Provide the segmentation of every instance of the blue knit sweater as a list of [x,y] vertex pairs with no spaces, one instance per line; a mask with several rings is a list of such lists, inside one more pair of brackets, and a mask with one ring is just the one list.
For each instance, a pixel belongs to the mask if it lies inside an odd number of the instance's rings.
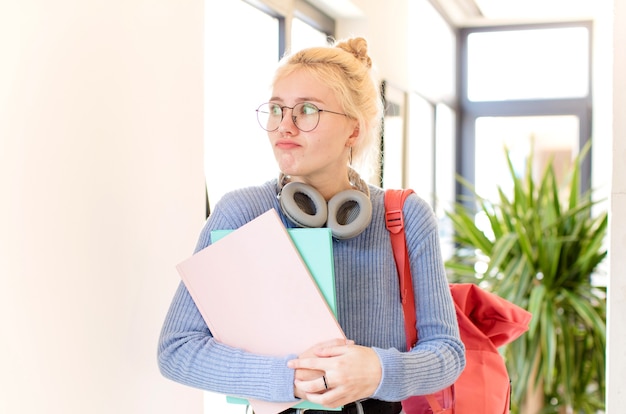
[[[372,347],[379,356],[382,367],[382,378],[378,388],[371,397],[388,401],[399,401],[413,395],[427,394],[443,388],[454,382],[465,366],[464,347],[460,339],[454,308],[442,261],[436,219],[429,205],[413,193],[407,200],[404,209],[406,232],[416,301],[419,342],[410,352],[406,352],[405,335],[397,272],[384,216],[384,190],[370,185],[373,221],[364,232],[350,240],[333,240],[338,319],[346,335],[357,344]],[[294,401],[294,371],[286,366],[287,361],[295,356],[280,358],[251,354],[215,341],[182,282],[174,297],[163,326],[158,346],[158,363],[163,375],[177,382],[214,392],[270,401]],[[273,208],[277,210],[285,226],[294,227],[282,213],[277,198],[277,179],[259,186],[240,189],[227,194],[218,202],[200,235],[196,252],[210,244],[210,231],[217,229],[235,229]]]

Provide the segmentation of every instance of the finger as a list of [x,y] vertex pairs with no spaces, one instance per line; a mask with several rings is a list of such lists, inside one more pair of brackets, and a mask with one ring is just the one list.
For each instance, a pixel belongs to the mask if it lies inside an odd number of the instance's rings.
[[305,369],[321,370],[325,371],[329,366],[326,360],[324,359],[344,355],[349,349],[351,345],[347,345],[333,345],[319,348],[315,350],[315,358],[309,357],[302,357],[288,361],[288,367],[294,369],[300,368]]
[[342,344],[340,345],[336,345],[321,347],[315,350],[315,354],[316,356],[324,358],[338,356],[342,355],[346,353],[350,345]]
[[299,380],[295,380],[294,383],[295,387],[306,394],[317,394],[326,392],[328,390],[327,386],[327,382],[324,376],[320,376],[312,380],[305,381]]
[[301,358],[295,359],[288,361],[287,366],[292,369],[305,369],[310,370],[325,371],[330,366],[327,359],[320,358],[314,357],[316,358]]
[[335,338],[337,339],[333,339],[326,341],[318,343],[315,347],[318,348],[323,348],[328,347],[345,345],[354,344],[354,342],[355,341],[344,338]]
[[325,373],[322,371],[316,370],[300,369],[296,369],[295,372],[295,378],[300,380],[307,381],[312,380],[318,378],[320,378]]

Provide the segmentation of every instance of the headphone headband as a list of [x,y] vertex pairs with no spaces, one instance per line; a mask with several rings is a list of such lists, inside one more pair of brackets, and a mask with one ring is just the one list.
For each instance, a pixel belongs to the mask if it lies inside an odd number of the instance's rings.
[[278,196],[283,213],[295,224],[300,227],[315,228],[326,226],[331,229],[333,236],[338,239],[348,239],[356,236],[365,230],[371,221],[372,211],[369,188],[356,171],[350,168],[348,174],[351,184],[358,189],[341,191],[330,199],[327,204],[323,197],[313,186],[299,182],[289,182],[288,177],[281,172],[279,176],[278,185],[279,192]]
[[[369,198],[370,197],[370,193],[368,184],[363,180],[358,172],[351,167],[348,167],[348,178],[352,186],[363,193]],[[279,198],[284,186],[290,183],[289,178],[290,177],[281,172],[280,171],[278,179],[278,186]]]

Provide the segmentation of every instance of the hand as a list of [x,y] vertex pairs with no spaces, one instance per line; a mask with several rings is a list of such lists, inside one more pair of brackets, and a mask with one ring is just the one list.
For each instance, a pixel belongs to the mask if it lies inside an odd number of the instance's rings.
[[[364,398],[370,397],[378,387],[382,376],[382,368],[378,357],[372,348],[354,345],[353,343],[339,344],[335,342],[322,344],[312,348],[304,353],[302,357],[289,361],[288,366],[298,371],[304,371],[301,376],[296,375],[295,384],[295,396],[328,407],[337,407]],[[325,378],[328,389],[325,388],[324,379]]]
[[[354,344],[354,341],[343,339],[334,339],[317,344],[300,354],[297,358],[313,358],[317,357],[317,353],[325,348],[335,346]],[[295,379],[303,381],[308,381],[318,379],[323,382],[322,377],[325,373],[323,371],[307,369],[295,369]],[[296,395],[299,399],[304,397]]]

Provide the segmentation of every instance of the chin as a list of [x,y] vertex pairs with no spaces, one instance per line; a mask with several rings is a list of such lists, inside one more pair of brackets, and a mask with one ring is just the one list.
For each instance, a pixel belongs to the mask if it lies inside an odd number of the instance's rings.
[[291,163],[277,162],[279,171],[286,175],[292,176],[297,175],[299,175],[299,169]]

